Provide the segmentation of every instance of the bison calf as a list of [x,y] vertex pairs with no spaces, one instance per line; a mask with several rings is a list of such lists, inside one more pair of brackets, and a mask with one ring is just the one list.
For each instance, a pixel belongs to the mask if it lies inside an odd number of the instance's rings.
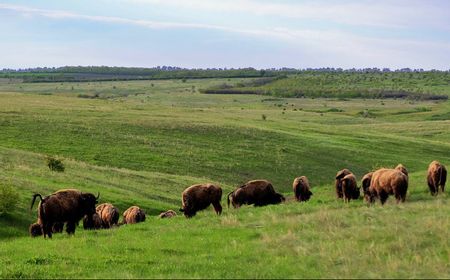
[[446,182],[447,172],[447,171],[444,165],[437,161],[432,161],[434,162],[431,162],[428,168],[427,181],[431,194],[434,195],[438,194],[439,190],[439,186],[440,187],[442,194],[444,191]]
[[356,177],[352,174],[348,174],[341,179],[341,183],[342,191],[344,202],[348,202],[352,199],[357,200],[355,199],[359,199],[360,195],[360,188],[357,187],[357,182]]
[[300,202],[304,201],[308,201],[313,193],[310,191],[310,187],[308,179],[306,176],[302,176],[294,179],[293,185],[293,189],[295,197],[296,200]]
[[273,185],[269,181],[265,180],[254,180],[246,183],[228,194],[227,199],[227,203],[229,208],[230,200],[234,208],[238,208],[245,204],[257,206],[263,206],[271,204],[278,204],[285,201],[284,196],[280,194],[275,192]]
[[218,186],[208,183],[206,184],[201,184],[193,185],[184,190],[182,194],[182,208],[179,210],[184,213],[185,217],[189,218],[195,216],[198,211],[205,209],[212,204],[217,215],[220,215],[222,211],[222,207],[220,203],[222,195],[222,189]]
[[102,227],[102,221],[98,213],[94,213],[93,215],[86,215],[83,219],[83,228],[88,230],[92,230],[101,229]]
[[133,224],[137,223],[144,222],[146,218],[145,212],[137,206],[132,206],[126,210],[123,214],[123,224]]
[[120,214],[118,208],[109,203],[105,203],[98,205],[96,208],[96,212],[100,218],[101,219],[102,227],[105,228],[110,228],[115,225],[117,225],[119,220]]

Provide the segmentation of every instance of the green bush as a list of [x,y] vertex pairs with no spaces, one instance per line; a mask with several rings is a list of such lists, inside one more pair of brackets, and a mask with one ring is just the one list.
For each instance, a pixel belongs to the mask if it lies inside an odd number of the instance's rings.
[[60,172],[64,172],[65,168],[64,164],[63,164],[62,160],[52,157],[48,157],[46,158],[47,162],[47,166],[48,166],[50,170]]
[[0,183],[0,214],[9,213],[13,210],[17,203],[19,198],[19,196],[17,192],[12,186],[3,184]]

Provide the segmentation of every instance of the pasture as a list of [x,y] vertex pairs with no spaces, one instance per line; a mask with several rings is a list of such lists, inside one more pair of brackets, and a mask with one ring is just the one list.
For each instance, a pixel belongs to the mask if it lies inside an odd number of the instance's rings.
[[[429,194],[426,183],[426,171],[429,163],[436,159],[450,167],[450,101],[422,101],[403,99],[286,98],[255,95],[207,95],[198,91],[226,83],[239,84],[250,79],[130,81],[70,83],[0,83],[0,183],[15,187],[20,197],[13,212],[0,215],[0,277],[7,278],[126,278],[143,277],[214,278],[398,277],[450,278],[450,202],[448,192],[435,198]],[[85,231],[79,226],[74,236],[56,234],[52,240],[28,237],[28,225],[36,220],[36,209],[28,210],[33,192],[45,194],[69,187],[100,194],[100,202],[111,202],[122,211],[132,205],[138,205],[147,211],[147,222],[108,230]],[[406,203],[397,205],[391,197],[383,208],[379,203],[369,207],[361,200],[345,204],[334,197],[334,176],[339,169],[350,168],[359,180],[365,173],[382,166],[393,167],[402,162],[409,170],[409,187]],[[168,209],[179,210],[181,203],[181,192],[192,183],[216,182],[224,189],[222,217],[216,216],[211,207],[189,220],[180,215],[164,221],[156,217],[159,213]],[[266,178],[289,199],[283,204],[257,208],[250,206],[235,210],[226,208],[226,194],[247,180]],[[309,202],[300,204],[292,200],[292,180],[301,175],[308,176],[314,194]],[[66,168],[64,173],[51,172],[44,163],[47,155],[62,158]],[[441,84],[436,93],[449,94],[448,85],[443,89]]]

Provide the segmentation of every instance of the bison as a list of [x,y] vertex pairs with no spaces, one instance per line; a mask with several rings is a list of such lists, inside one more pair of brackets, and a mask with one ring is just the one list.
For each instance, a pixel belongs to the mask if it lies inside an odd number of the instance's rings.
[[102,227],[102,220],[97,212],[92,215],[85,215],[85,217],[83,219],[83,228],[88,230],[92,230],[101,229]]
[[357,187],[357,182],[356,178],[353,174],[349,174],[345,176],[341,179],[342,192],[344,201],[344,202],[348,202],[352,199],[357,200],[355,199],[359,199],[360,195],[360,188]]
[[[38,218],[38,221],[30,225],[29,230],[30,235],[31,237],[35,237],[43,235],[42,224],[40,220]],[[52,227],[52,232],[55,233],[61,233],[63,230],[64,223],[54,223]]]
[[434,162],[431,162],[428,168],[427,182],[431,193],[433,196],[439,193],[439,186],[440,188],[442,193],[444,192],[445,184],[446,183],[447,171],[444,165],[437,161],[432,161]]
[[132,206],[126,210],[123,214],[123,224],[133,224],[137,223],[144,222],[146,218],[146,214],[145,213],[142,209],[137,206]]
[[172,210],[170,210],[160,213],[159,218],[171,218],[177,215],[177,213],[176,212]]
[[52,236],[52,228],[55,223],[66,223],[66,232],[69,234],[74,234],[76,226],[81,219],[86,215],[93,215],[95,212],[95,206],[99,197],[99,193],[97,197],[90,193],[84,193],[75,189],[67,189],[58,191],[44,198],[39,194],[34,194],[31,205],[32,208],[37,197],[41,199],[38,209],[38,216],[41,221],[44,238],[48,236],[50,239]]
[[96,208],[96,212],[100,218],[102,223],[102,227],[105,228],[110,228],[113,226],[118,224],[120,214],[118,208],[109,203],[105,203],[98,205]]
[[406,174],[399,170],[395,169],[389,169],[383,168],[373,172],[370,184],[370,187],[366,190],[364,195],[366,200],[370,203],[374,202],[376,198],[379,198],[382,205],[385,203],[389,195],[394,195],[398,203],[400,202],[404,202],[406,197],[408,186],[408,178]]
[[199,184],[193,185],[185,189],[182,194],[182,207],[179,211],[183,212],[184,216],[188,218],[195,216],[198,211],[205,209],[211,204],[212,204],[217,215],[220,215],[222,211],[221,201],[222,195],[222,190],[219,186],[208,183],[204,184]]
[[353,173],[349,170],[347,169],[343,169],[339,171],[338,171],[335,177],[335,189],[337,198],[343,198],[342,185],[341,179],[348,175]]
[[293,189],[296,200],[300,202],[304,201],[308,201],[313,193],[310,191],[310,187],[308,179],[306,176],[302,176],[294,179],[293,185]]
[[368,172],[370,173],[365,174],[362,179],[362,183],[361,183],[363,190],[364,194],[367,191],[370,186],[371,181],[373,174],[373,172]]
[[263,206],[271,204],[278,204],[285,201],[285,197],[280,194],[275,192],[273,185],[267,180],[254,180],[246,183],[228,194],[227,199],[227,203],[229,208],[230,200],[234,208],[238,208],[245,204],[249,205],[254,204],[254,206]]

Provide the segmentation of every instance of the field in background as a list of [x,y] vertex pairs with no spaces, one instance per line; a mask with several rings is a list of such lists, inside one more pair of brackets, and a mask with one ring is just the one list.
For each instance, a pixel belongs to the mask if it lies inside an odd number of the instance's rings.
[[[0,83],[0,182],[14,186],[20,194],[19,206],[10,214],[0,216],[0,277],[297,277],[450,277],[449,213],[450,207],[447,193],[435,199],[427,193],[425,175],[428,164],[435,158],[450,167],[450,102],[397,99],[287,98],[255,95],[208,95],[199,93],[200,89],[249,83],[255,79],[186,80],[94,82],[76,83]],[[57,234],[53,240],[32,239],[27,236],[28,225],[36,219],[36,213],[28,210],[32,192],[48,193],[66,186],[101,193],[101,202],[112,202],[122,211],[134,204],[142,206],[150,216],[144,224],[88,233],[79,227],[74,237]],[[238,210],[226,209],[221,217],[216,217],[210,209],[189,220],[180,216],[170,220],[157,220],[160,211],[179,208],[181,191],[190,184],[209,181],[221,184],[225,194],[241,183],[255,178],[267,178],[288,197],[287,203],[263,208],[244,207]],[[400,162],[408,167],[410,174],[410,187],[406,204],[368,207],[360,200],[347,205],[335,200],[332,183],[336,171],[345,167],[350,169],[359,177],[379,166],[393,166]],[[294,176],[309,176],[314,194],[310,203],[299,204],[292,201],[291,186]],[[62,157],[67,167],[64,173],[51,172],[45,165],[45,155]],[[449,86],[437,86],[429,91],[449,95]]]

